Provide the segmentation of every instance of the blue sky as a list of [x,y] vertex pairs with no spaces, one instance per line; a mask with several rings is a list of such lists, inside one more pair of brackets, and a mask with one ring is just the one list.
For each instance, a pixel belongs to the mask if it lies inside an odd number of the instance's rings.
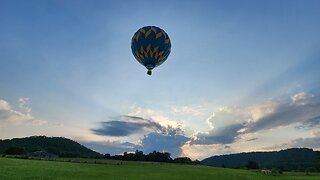
[[[249,1],[77,1],[42,1],[38,0],[24,1],[13,1],[1,0],[0,8],[0,138],[10,138],[34,135],[63,136],[71,138],[103,153],[120,153],[124,151],[133,151],[138,148],[146,152],[154,150],[169,151],[175,156],[187,156],[200,159],[210,155],[255,150],[276,150],[289,147],[307,147],[320,149],[316,142],[320,139],[320,105],[319,101],[320,85],[320,56],[319,49],[320,41],[319,2],[310,0],[306,1],[293,0]],[[155,25],[165,30],[171,39],[172,51],[166,62],[154,70],[152,77],[146,76],[146,69],[135,60],[131,52],[130,44],[133,34],[140,28],[149,25]]]

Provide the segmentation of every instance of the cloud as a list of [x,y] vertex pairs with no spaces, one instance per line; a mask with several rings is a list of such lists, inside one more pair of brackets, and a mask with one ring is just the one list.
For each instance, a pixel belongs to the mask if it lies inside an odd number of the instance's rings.
[[239,107],[233,106],[235,107],[221,107],[209,117],[206,121],[210,127],[210,132],[201,132],[195,135],[195,136],[191,142],[191,144],[228,144],[232,143],[236,140],[237,136],[241,134],[241,130],[245,127],[245,122],[251,121],[251,116],[247,109]]
[[163,125],[169,125],[173,127],[181,126],[182,121],[181,123],[179,120],[173,120],[173,119],[168,117],[168,110],[166,111],[158,109],[156,110],[151,109],[147,108],[144,108],[136,106],[132,106],[131,108],[130,106],[130,112],[127,114],[130,116],[143,117],[146,119],[153,119]]
[[20,124],[26,121],[34,119],[33,118],[32,114],[31,116],[31,111],[29,111],[29,108],[25,109],[25,111],[19,111],[12,108],[7,101],[0,99],[0,121],[3,122],[7,122],[15,124]]
[[300,93],[292,95],[291,97],[292,103],[297,104],[298,104],[302,103],[303,105],[304,100],[308,97],[306,96],[311,96],[309,95],[308,95],[304,92],[300,92]]
[[231,146],[220,144],[213,144],[205,145],[191,144],[187,143],[182,147],[183,151],[183,156],[187,156],[195,160],[195,159],[199,159],[200,160],[211,156],[214,155],[229,154],[237,152]]
[[173,135],[178,134],[184,132],[178,127],[174,128],[170,126],[164,126],[150,119],[145,119],[141,117],[133,116],[120,116],[116,118],[119,120],[113,120],[109,121],[101,122],[101,127],[95,129],[91,129],[93,133],[97,135],[108,136],[114,136],[119,137],[124,136],[128,136],[135,133],[148,132],[157,132],[162,134]]
[[149,134],[145,136],[142,140],[141,146],[142,150],[146,153],[149,153],[155,150],[160,151],[170,152],[172,157],[179,157],[182,151],[181,147],[188,141],[189,141],[189,138],[182,135],[167,135],[156,133],[149,133]]
[[312,118],[305,121],[301,124],[297,126],[296,127],[296,128],[301,129],[311,129],[319,127],[318,128],[320,127],[320,116],[318,116],[313,118]]
[[21,109],[27,113],[31,113],[32,109],[33,108],[29,107],[29,102],[30,98],[26,97],[22,98],[20,98],[19,97],[18,102],[20,109]]
[[36,119],[38,120],[33,120],[32,123],[33,126],[40,126],[48,124],[48,121],[42,120]]
[[309,96],[303,95],[299,94],[295,96],[294,95],[291,102],[282,103],[271,113],[259,119],[253,123],[248,123],[246,128],[246,132],[257,132],[255,131],[270,129],[281,126],[286,126],[294,123],[307,124],[311,126],[316,125],[320,124],[318,122],[320,114],[320,96]]
[[110,121],[106,122],[102,122],[101,125],[103,126],[97,129],[92,129],[93,132],[98,135],[117,136],[127,136],[136,132],[143,129],[141,128],[143,128],[140,123],[135,123],[119,121]]
[[175,113],[186,114],[196,116],[198,116],[202,114],[206,111],[206,108],[203,106],[197,105],[199,106],[175,106],[171,107],[171,110]]
[[118,137],[129,136],[135,134],[146,134],[140,139],[140,143],[138,145],[130,144],[130,146],[125,145],[121,143],[115,142],[102,143],[94,144],[90,144],[90,147],[94,147],[96,149],[100,152],[104,152],[102,150],[106,152],[110,152],[121,153],[125,151],[133,151],[136,149],[142,150],[146,153],[149,153],[155,150],[158,151],[163,151],[170,152],[174,158],[181,154],[181,148],[186,142],[191,140],[183,135],[183,130],[179,127],[173,127],[169,125],[165,126],[161,124],[150,119],[146,119],[141,117],[124,115],[126,116],[117,116],[117,120],[113,120],[109,121],[101,122],[100,127],[95,129],[90,129],[94,134],[104,136],[111,136]]
[[313,130],[312,132],[311,130],[311,135],[314,137],[320,137],[320,130]]
[[136,150],[137,149],[137,145],[129,142],[110,141],[99,142],[89,141],[88,141],[79,141],[80,143],[81,144],[91,149],[100,153],[104,154],[108,153],[112,155],[119,154],[123,154],[123,152],[131,152]]
[[214,128],[213,124],[211,120],[215,117],[215,113],[213,113],[206,119],[206,123],[209,125],[210,129],[213,129]]
[[206,121],[216,128],[223,128],[230,125],[238,124],[244,122],[251,121],[252,117],[252,116],[249,111],[248,108],[235,106],[230,106],[232,107],[222,107],[220,108],[209,117]]
[[228,144],[233,143],[238,135],[241,134],[241,130],[244,126],[244,124],[239,123],[237,124],[232,124],[224,127],[217,130],[214,129],[210,131],[207,133],[199,133],[197,134],[195,139],[192,142],[192,144]]
[[138,144],[128,142],[112,141],[101,141],[99,142],[83,140],[79,140],[80,143],[94,150],[103,154],[108,153],[113,155],[116,154],[121,154],[124,152],[132,152],[136,150],[142,150],[146,154],[154,151],[154,150],[162,152],[167,152],[171,153],[171,157],[177,157],[181,154],[182,150],[181,148],[186,142],[190,140],[189,138],[182,135],[166,135],[159,133],[153,132],[146,135],[142,138]]
[[109,141],[102,141],[98,142],[90,141],[79,140],[80,143],[94,150],[103,154],[108,153],[113,155],[116,154],[123,154],[123,152],[132,152],[136,150],[142,150],[146,154],[154,151],[154,150],[162,152],[163,151],[171,153],[171,157],[178,157],[182,151],[181,147],[190,139],[182,135],[166,135],[152,132],[144,136],[139,144],[129,143],[131,142]]
[[30,123],[34,126],[40,126],[49,124],[49,122],[45,120],[36,119],[32,114],[32,109],[29,105],[30,101],[29,103],[30,98],[24,97],[26,98],[19,98],[18,101],[18,106],[17,108],[13,108],[7,101],[0,99],[0,123],[8,123],[5,125],[20,125],[24,123]]
[[260,139],[258,138],[252,138],[250,139],[245,140],[247,141],[254,141]]
[[306,138],[301,138],[290,141],[292,142],[288,145],[291,147],[304,147],[308,148],[319,149],[320,147],[320,136],[316,137]]
[[[207,120],[213,128],[208,132],[204,132],[196,134],[192,141],[192,144],[228,144],[232,143],[242,136],[248,134],[257,132],[263,130],[273,129],[282,126],[287,126],[293,124],[298,124],[297,128],[313,129],[320,126],[320,96],[303,93],[298,93],[290,97],[290,101],[271,101],[258,105],[243,107],[225,107],[221,108],[211,116]],[[216,125],[218,123],[220,127]]]
[[[238,142],[249,142],[256,143],[257,138],[261,138],[257,132],[268,130],[284,126],[295,125],[300,128],[315,130],[320,124],[320,96],[317,96],[305,93],[299,93],[279,100],[270,100],[264,103],[240,107],[242,106],[223,107],[216,110],[206,120],[210,129],[206,132],[200,132],[191,136],[186,136],[183,130],[178,126],[174,127],[162,124],[149,118],[150,119],[143,118],[139,116],[121,116],[114,118],[109,121],[101,122],[100,127],[91,130],[94,134],[102,136],[124,137],[134,135],[140,135],[147,134],[140,139],[139,143],[126,146],[119,143],[108,143],[100,147],[106,149],[110,149],[109,152],[121,153],[125,151],[133,151],[136,149],[143,150],[146,154],[155,150],[171,152],[173,157],[185,154],[191,156],[188,152],[196,153],[194,149],[199,149],[207,147],[220,147],[221,152],[233,151],[233,143]],[[271,150],[290,147],[305,147],[318,148],[317,142],[320,136],[312,137],[296,139],[284,144],[267,147]],[[202,157],[206,152],[194,155],[194,157]],[[181,110],[188,112],[190,110],[186,108]]]
[[315,131],[312,133],[312,137],[304,138],[300,138],[292,140],[286,143],[275,145],[268,147],[263,148],[263,149],[268,150],[273,150],[277,149],[277,150],[289,148],[311,148],[316,150],[320,150],[320,131]]

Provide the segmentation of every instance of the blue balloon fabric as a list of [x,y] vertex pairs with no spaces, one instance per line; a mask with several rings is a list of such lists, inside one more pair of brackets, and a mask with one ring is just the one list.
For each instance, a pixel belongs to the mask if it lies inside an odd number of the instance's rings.
[[171,43],[168,35],[165,31],[160,28],[153,26],[146,26],[141,28],[136,32],[132,38],[131,45],[132,52],[137,61],[148,69],[148,74],[151,75],[151,70],[156,67],[162,64],[168,57],[170,53],[171,49]]

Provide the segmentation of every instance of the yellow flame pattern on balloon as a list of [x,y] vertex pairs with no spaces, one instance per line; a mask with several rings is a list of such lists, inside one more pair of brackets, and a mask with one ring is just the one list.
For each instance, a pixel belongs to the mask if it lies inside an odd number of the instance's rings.
[[157,61],[162,62],[164,59],[164,53],[163,51],[159,51],[159,46],[153,48],[151,45],[150,43],[145,49],[142,45],[140,48],[140,50],[135,52],[135,54],[137,57],[140,63],[141,62],[146,58],[151,57],[151,58],[155,58]]

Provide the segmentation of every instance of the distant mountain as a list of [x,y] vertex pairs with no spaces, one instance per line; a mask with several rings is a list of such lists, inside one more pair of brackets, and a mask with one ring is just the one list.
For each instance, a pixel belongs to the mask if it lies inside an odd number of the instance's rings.
[[293,148],[279,151],[267,152],[256,152],[242,153],[226,155],[215,156],[207,158],[201,161],[202,164],[211,166],[228,167],[234,168],[245,167],[249,161],[255,161],[260,168],[276,168],[284,170],[310,171],[320,171],[320,152],[305,148]]
[[8,139],[4,140],[0,140],[0,154],[4,154],[9,151],[14,152],[19,152],[20,154],[24,154],[39,151],[45,151],[57,155],[61,157],[97,157],[102,155],[72,140],[62,137],[57,137],[35,136],[30,136],[32,137]]

